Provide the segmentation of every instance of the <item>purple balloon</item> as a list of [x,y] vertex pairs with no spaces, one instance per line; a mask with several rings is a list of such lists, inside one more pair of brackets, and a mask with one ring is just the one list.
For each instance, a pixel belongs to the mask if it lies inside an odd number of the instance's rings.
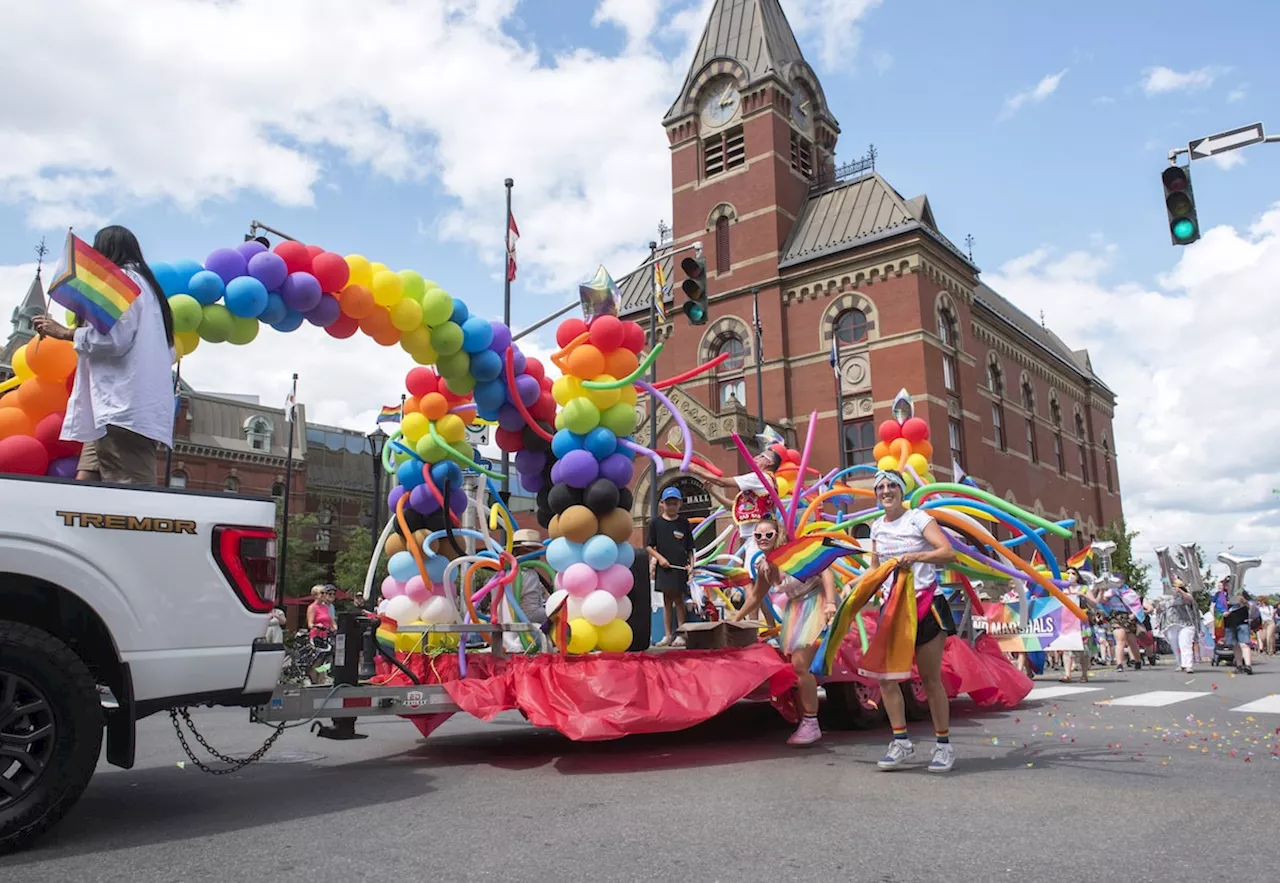
[[536,378],[526,374],[516,377],[516,383],[517,391],[521,400],[526,407],[532,407],[537,401],[542,391],[539,383]]
[[408,505],[421,514],[426,515],[431,514],[439,509],[439,503],[425,483],[417,486],[411,491]]
[[526,425],[524,420],[517,409],[512,404],[505,404],[498,410],[498,422],[500,427],[509,431],[521,431]]
[[513,347],[515,354],[513,360],[513,365],[516,375],[524,374],[527,366],[527,358],[520,351],[518,347]]
[[310,273],[300,271],[289,274],[281,287],[280,292],[287,306],[291,309],[305,314],[315,308],[320,302],[323,295],[320,284],[316,278]]
[[493,329],[493,338],[488,348],[499,354],[504,354],[511,344],[512,340],[512,336],[510,328],[502,322],[496,321],[491,321],[491,325]]
[[267,249],[262,243],[255,240],[250,240],[235,247],[235,250],[245,258],[246,262],[252,259],[253,256],[267,251]]
[[233,279],[247,274],[247,261],[244,255],[232,248],[221,248],[210,254],[204,264],[204,268],[217,274],[225,283],[229,283]]
[[540,492],[546,485],[546,480],[542,473],[540,472],[528,473],[523,472],[519,473],[521,486],[526,490],[535,494]]
[[267,251],[263,251],[249,258],[247,268],[249,274],[263,283],[269,291],[279,291],[288,276],[288,270],[284,260],[274,253]]
[[456,515],[461,515],[466,509],[468,505],[468,498],[464,490],[460,488],[456,488],[451,490],[448,500],[450,510]]
[[541,473],[546,463],[546,452],[530,450],[522,450],[517,453],[514,459],[517,470],[522,473]]
[[607,457],[599,463],[599,476],[608,479],[621,488],[629,485],[634,475],[634,466],[632,462],[625,454],[616,453]]
[[592,454],[584,450],[575,450],[569,452],[565,457],[558,461],[560,468],[560,479],[571,487],[578,488],[584,488],[599,477],[601,465]]
[[71,456],[57,459],[51,462],[46,472],[47,476],[62,478],[74,478],[77,472],[79,458],[76,456]]
[[407,493],[406,489],[402,486],[397,485],[389,492],[387,500],[389,512],[395,512],[400,499]]
[[337,298],[329,294],[323,294],[318,305],[305,314],[305,318],[314,325],[321,327],[327,327],[337,321],[341,315],[341,308]]

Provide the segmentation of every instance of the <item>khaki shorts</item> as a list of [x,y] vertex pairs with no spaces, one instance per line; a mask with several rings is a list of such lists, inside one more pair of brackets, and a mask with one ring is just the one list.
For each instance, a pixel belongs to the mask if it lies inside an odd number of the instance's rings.
[[108,483],[154,486],[158,484],[156,473],[156,442],[121,427],[109,425],[103,438],[84,443],[77,467],[79,472],[90,472],[92,478]]

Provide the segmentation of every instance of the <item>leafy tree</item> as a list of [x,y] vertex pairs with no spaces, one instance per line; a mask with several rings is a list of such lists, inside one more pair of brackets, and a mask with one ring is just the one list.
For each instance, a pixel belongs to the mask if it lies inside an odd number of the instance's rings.
[[[289,517],[289,534],[284,557],[283,598],[296,598],[308,596],[313,585],[326,581],[327,573],[324,566],[315,561],[315,534],[317,523],[313,515],[291,513]],[[276,535],[283,536],[283,507],[277,503]]]
[[[344,591],[357,596],[362,594],[372,550],[372,536],[368,530],[357,528],[347,530],[344,539],[344,548],[337,554],[334,565],[334,579],[337,586]],[[375,575],[374,586],[379,584],[386,574],[386,556],[381,556]]]
[[1105,527],[1098,534],[1098,540],[1114,542],[1116,547],[1111,557],[1112,570],[1123,578],[1127,585],[1144,598],[1151,590],[1149,579],[1149,565],[1138,560],[1132,555],[1132,541],[1139,536],[1139,532],[1127,530],[1125,522],[1121,519]]

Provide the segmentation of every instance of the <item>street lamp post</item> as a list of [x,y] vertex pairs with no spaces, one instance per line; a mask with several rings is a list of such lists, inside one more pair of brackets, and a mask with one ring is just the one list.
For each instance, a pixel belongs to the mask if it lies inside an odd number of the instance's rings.
[[757,432],[763,434],[765,430],[762,372],[762,327],[759,312],[759,288],[754,286],[752,290],[753,306],[753,321],[756,390],[757,394],[757,415],[758,421]]
[[[382,472],[381,455],[388,437],[378,425],[373,432],[367,435],[372,453],[373,475],[371,521],[371,556],[375,556],[379,553],[377,546],[381,531],[380,517],[381,501],[381,476]],[[358,675],[361,680],[367,681],[376,675],[375,658],[377,654],[375,634],[371,628],[364,628],[362,632],[361,645],[361,657]],[[366,610],[372,611],[377,607],[379,586],[376,580],[366,602]]]

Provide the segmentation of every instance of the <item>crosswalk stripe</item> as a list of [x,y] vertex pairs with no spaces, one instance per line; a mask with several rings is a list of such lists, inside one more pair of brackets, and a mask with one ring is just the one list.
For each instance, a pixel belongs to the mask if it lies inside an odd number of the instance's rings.
[[1280,695],[1272,694],[1268,696],[1231,709],[1232,712],[1249,713],[1280,714]]
[[1102,687],[1074,686],[1051,686],[1049,687],[1036,687],[1031,690],[1024,701],[1028,701],[1048,699],[1069,696],[1089,692],[1100,691]]
[[1196,698],[1210,695],[1209,691],[1151,691],[1124,697],[1114,698],[1096,701],[1094,705],[1149,707],[1163,707]]

